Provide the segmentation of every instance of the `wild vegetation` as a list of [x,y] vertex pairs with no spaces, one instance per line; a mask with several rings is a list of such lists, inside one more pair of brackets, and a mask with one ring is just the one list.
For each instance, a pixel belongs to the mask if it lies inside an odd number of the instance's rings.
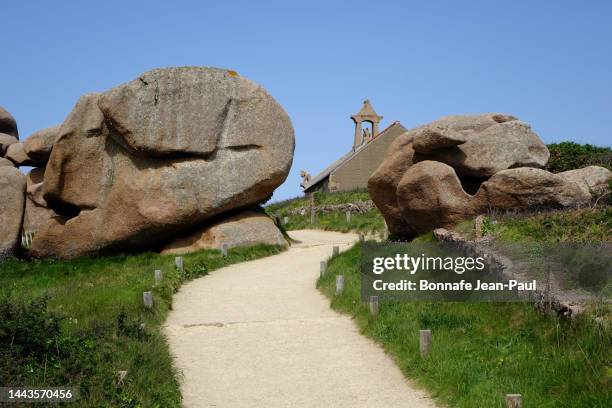
[[[41,260],[37,261],[8,260],[0,265],[0,376],[3,385],[22,386],[72,386],[78,388],[79,395],[78,406],[113,407],[180,407],[181,399],[178,380],[161,327],[172,305],[172,296],[183,282],[232,263],[246,261],[280,252],[282,248],[268,245],[230,250],[227,258],[222,257],[219,251],[207,250],[183,256],[186,270],[182,273],[174,267],[174,256],[162,256],[153,253],[95,258],[81,258],[68,261]],[[152,309],[143,308],[143,291],[153,291],[154,304]],[[157,268],[164,272],[163,283],[154,286],[154,272]],[[125,378],[120,380],[119,371],[127,371]]]
[[550,157],[544,169],[556,173],[581,168],[592,165],[602,166],[612,170],[612,149],[609,147],[599,147],[588,144],[583,145],[573,142],[566,141],[556,144],[551,144],[547,145],[548,149],[550,153]]
[[[587,312],[571,320],[562,320],[538,313],[530,303],[389,302],[380,304],[380,311],[377,317],[370,316],[367,306],[361,301],[360,246],[356,245],[350,250],[331,259],[326,274],[316,283],[320,290],[330,298],[332,308],[352,316],[363,333],[378,342],[395,360],[404,373],[428,389],[434,397],[451,406],[466,407],[503,407],[505,393],[521,393],[526,407],[609,407],[612,403],[612,333],[609,305],[596,304]],[[433,343],[430,354],[424,358],[420,358],[418,334],[419,329],[432,329]],[[335,295],[335,275],[345,275],[345,289],[341,296]]]

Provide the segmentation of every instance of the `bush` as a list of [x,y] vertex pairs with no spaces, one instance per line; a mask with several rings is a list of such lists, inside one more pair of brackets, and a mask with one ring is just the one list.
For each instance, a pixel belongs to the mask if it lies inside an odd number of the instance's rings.
[[612,150],[608,147],[599,147],[588,144],[583,145],[572,142],[563,142],[556,144],[551,144],[547,145],[550,152],[550,158],[544,169],[554,173],[586,167],[592,165],[602,166],[612,170]]

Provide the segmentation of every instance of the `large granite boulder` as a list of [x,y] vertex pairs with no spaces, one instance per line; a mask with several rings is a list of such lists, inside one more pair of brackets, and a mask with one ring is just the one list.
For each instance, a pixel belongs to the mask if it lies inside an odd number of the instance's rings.
[[462,220],[476,215],[486,209],[486,202],[479,196],[471,196],[464,191],[460,181],[454,169],[443,163],[432,161],[423,161],[413,165],[405,172],[397,187],[397,198],[403,221],[410,225],[412,235],[417,235],[431,230],[431,226],[447,228]]
[[384,217],[390,233],[397,236],[410,236],[414,235],[414,229],[407,223],[403,219],[402,210],[397,198],[397,187],[405,172],[412,166],[415,153],[413,146],[414,137],[416,132],[407,132],[397,137],[390,145],[383,160],[377,170],[373,173],[368,181],[368,187],[369,193],[373,201]]
[[577,207],[587,204],[591,197],[589,193],[583,191],[576,183],[565,178],[542,169],[528,168],[517,168],[500,171],[483,184],[477,196],[482,197],[492,207],[502,209],[521,209],[543,207]]
[[[446,136],[438,141],[438,147],[429,143],[427,159],[443,162],[453,167],[459,175],[482,178],[487,178],[502,170],[519,167],[533,167],[540,168],[545,165],[549,157],[549,152],[545,145],[526,123],[520,121],[512,116],[499,114],[486,114],[469,116],[451,116],[445,117],[429,125],[426,129],[444,128]],[[457,144],[449,148],[449,138]],[[422,143],[415,141],[415,147]],[[465,141],[459,144],[462,137]]]
[[612,177],[612,172],[604,167],[594,166],[590,166],[580,169],[570,170],[556,174],[567,181],[571,181],[577,184],[585,194],[598,196],[604,193],[608,190],[608,184]]
[[447,228],[466,218],[485,212],[487,208],[522,209],[537,207],[575,207],[587,204],[592,198],[592,193],[606,191],[610,174],[608,170],[593,166],[556,175],[541,169],[549,158],[549,151],[529,125],[512,116],[503,114],[482,114],[476,115],[448,116],[429,124],[415,128],[398,137],[390,146],[380,166],[369,179],[368,188],[373,201],[383,215],[391,233],[399,237],[410,238],[427,231],[442,227]]
[[17,125],[16,121],[12,115],[2,107],[0,105],[0,133],[7,134],[14,137],[14,138],[18,139],[18,132]]
[[45,164],[48,160],[54,143],[59,133],[60,126],[54,126],[37,131],[24,140],[24,149],[27,156],[41,165]]
[[204,249],[220,249],[225,245],[229,248],[253,246],[258,244],[277,245],[286,245],[287,243],[282,234],[273,221],[264,212],[250,211],[245,211],[206,226],[187,236],[177,238],[163,248],[161,254],[181,254],[195,252]]
[[60,216],[52,218],[35,236],[31,251],[34,256],[70,257],[130,250],[154,246],[224,212],[255,205],[265,201],[286,178],[292,162],[294,146],[293,128],[286,113],[263,88],[231,71],[211,68],[183,67],[149,71],[133,81],[103,93],[84,95],[61,126],[46,167],[43,186],[44,200]]
[[0,260],[7,257],[17,255],[19,251],[21,240],[22,223],[24,212],[26,183],[24,175],[15,167],[3,166],[0,169]]

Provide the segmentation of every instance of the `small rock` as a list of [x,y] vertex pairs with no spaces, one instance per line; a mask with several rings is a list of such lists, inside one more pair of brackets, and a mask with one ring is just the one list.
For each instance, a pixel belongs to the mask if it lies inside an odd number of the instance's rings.
[[37,163],[29,157],[25,152],[24,145],[23,143],[15,143],[13,144],[9,145],[4,157],[10,160],[17,166],[33,166]]
[[0,156],[4,156],[11,145],[18,143],[18,139],[13,136],[4,133],[0,133]]
[[25,139],[24,144],[25,153],[33,160],[37,162],[39,165],[47,162],[49,158],[53,145],[59,133],[60,126],[54,126],[35,132],[27,138]]

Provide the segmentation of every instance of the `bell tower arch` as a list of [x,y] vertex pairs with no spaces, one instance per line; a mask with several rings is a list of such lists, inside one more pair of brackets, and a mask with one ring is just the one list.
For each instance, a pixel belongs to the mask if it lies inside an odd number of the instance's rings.
[[[370,140],[376,137],[379,132],[379,123],[383,118],[383,116],[379,116],[374,110],[370,103],[369,99],[366,99],[363,103],[363,105],[359,112],[351,117],[355,124],[355,128],[353,150],[355,150],[363,144],[369,142],[364,136],[362,127],[363,121],[372,124],[372,131],[369,136]],[[368,137],[367,133],[365,137]]]

